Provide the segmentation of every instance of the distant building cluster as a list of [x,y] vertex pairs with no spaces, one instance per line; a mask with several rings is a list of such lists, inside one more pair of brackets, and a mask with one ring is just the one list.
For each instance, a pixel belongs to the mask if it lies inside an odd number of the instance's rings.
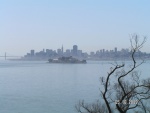
[[[46,60],[50,58],[58,58],[63,56],[67,57],[71,56],[79,59],[83,59],[96,60],[103,60],[120,59],[129,59],[131,55],[129,49],[121,49],[119,52],[116,46],[114,49],[115,50],[109,50],[101,49],[95,52],[90,52],[90,54],[86,53],[88,52],[84,52],[81,50],[79,50],[77,45],[73,45],[73,48],[71,49],[66,49],[66,50],[65,52],[63,46],[60,48],[56,50],[48,49],[43,49],[42,51],[36,52],[34,51],[36,50],[31,50],[29,54],[28,52],[23,58],[23,59],[32,60],[44,59]],[[136,57],[139,57],[150,58],[150,54],[139,51],[136,53]]]
[[32,60],[37,59],[43,59],[52,58],[56,58],[64,56],[67,57],[72,56],[78,58],[87,58],[88,56],[88,54],[87,53],[82,51],[83,50],[78,50],[78,46],[77,45],[73,45],[73,48],[71,49],[66,49],[66,51],[64,51],[63,46],[60,48],[56,50],[48,49],[44,50],[46,49],[41,50],[43,51],[35,52],[35,50],[31,50],[30,53],[28,53],[22,58],[27,59],[32,59],[30,60],[34,59]]
[[[115,50],[107,50],[103,49],[99,50],[94,53],[95,52],[91,52],[89,56],[90,56],[91,59],[102,59],[106,60],[117,59],[130,59],[131,57],[131,51],[128,49],[121,49],[119,52],[116,46],[114,49]],[[138,58],[150,58],[150,54],[148,54],[144,52],[139,51],[135,53],[135,57]]]

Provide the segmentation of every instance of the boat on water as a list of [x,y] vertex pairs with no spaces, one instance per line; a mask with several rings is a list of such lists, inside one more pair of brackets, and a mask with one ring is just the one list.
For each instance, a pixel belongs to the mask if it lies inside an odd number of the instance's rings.
[[50,64],[51,63],[66,63],[79,64],[83,64],[87,63],[86,60],[79,60],[75,58],[74,59],[71,55],[70,57],[60,57],[57,59],[50,59],[48,60]]

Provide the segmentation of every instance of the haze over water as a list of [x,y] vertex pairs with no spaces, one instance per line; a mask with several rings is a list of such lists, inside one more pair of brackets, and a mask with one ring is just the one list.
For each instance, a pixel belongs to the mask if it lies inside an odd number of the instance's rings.
[[[111,65],[110,66],[110,61],[88,61],[87,64],[50,64],[43,61],[0,61],[0,107],[0,112],[3,113],[76,113],[75,108],[75,104],[77,104],[79,100],[83,100],[83,99],[87,102],[93,102],[100,98],[100,91],[99,93],[100,84],[99,80],[100,76],[105,76],[109,70]],[[149,72],[150,62],[148,61],[139,68],[142,73],[142,78],[148,77]]]

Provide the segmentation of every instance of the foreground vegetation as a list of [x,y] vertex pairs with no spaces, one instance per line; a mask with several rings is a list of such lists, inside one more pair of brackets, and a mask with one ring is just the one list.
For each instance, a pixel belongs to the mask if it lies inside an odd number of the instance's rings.
[[76,108],[77,112],[82,113],[115,113],[113,112],[122,113],[132,112],[141,113],[150,113],[150,105],[147,104],[150,103],[150,78],[149,78],[142,80],[140,78],[141,73],[137,70],[137,66],[138,67],[144,63],[144,62],[143,58],[139,61],[140,56],[138,59],[138,63],[135,56],[140,50],[143,46],[146,41],[146,40],[145,36],[142,41],[139,40],[139,36],[135,34],[136,35],[132,35],[130,42],[131,42],[131,54],[132,64],[128,65],[124,63],[119,64],[117,63],[112,64],[113,66],[108,73],[106,77],[102,77],[100,78],[100,82],[102,86],[102,88],[100,88],[101,96],[101,100],[91,104],[88,104],[83,101],[80,101],[76,106]]

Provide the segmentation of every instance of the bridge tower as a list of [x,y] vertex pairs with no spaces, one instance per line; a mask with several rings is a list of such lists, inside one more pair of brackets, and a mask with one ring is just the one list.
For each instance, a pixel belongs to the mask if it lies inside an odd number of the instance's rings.
[[5,53],[5,61],[6,59],[6,51]]

